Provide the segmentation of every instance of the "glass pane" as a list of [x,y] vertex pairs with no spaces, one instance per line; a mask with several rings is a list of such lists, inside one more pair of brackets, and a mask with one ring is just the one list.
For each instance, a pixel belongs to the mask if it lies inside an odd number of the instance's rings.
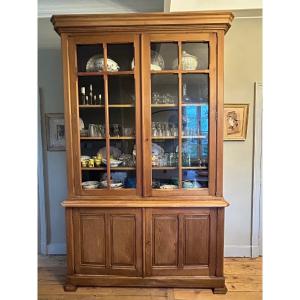
[[163,70],[167,70],[178,69],[178,44],[176,43],[164,42],[166,43],[151,43],[151,70],[156,71]]
[[153,170],[152,173],[153,173],[152,178],[152,188],[155,189],[169,189],[167,190],[174,189],[178,189],[178,170],[176,169],[172,170],[167,169],[163,170]]
[[113,137],[122,137],[133,138],[135,135],[135,109],[132,107],[110,107],[109,111],[110,119],[109,117],[110,123],[110,136]]
[[82,189],[95,189],[102,188],[99,181],[101,177],[101,174],[105,173],[106,168],[103,164],[103,152],[99,149],[103,149],[105,146],[105,140],[86,140],[82,138],[80,143],[81,149],[81,153],[80,160],[81,158],[82,180]]
[[99,71],[103,70],[104,63],[103,54],[103,46],[99,44],[94,44],[92,45],[78,45],[77,48],[77,63],[78,71],[81,72],[92,72]]
[[178,75],[162,74],[156,74],[151,76],[152,100],[151,116],[152,128],[152,187],[156,189],[178,189]]
[[209,114],[209,109],[207,104],[199,106],[192,105],[183,107],[182,114],[182,161],[183,173],[182,184],[183,188],[191,189],[192,188],[200,188],[207,187],[208,177],[208,136]]
[[103,76],[80,76],[78,80],[78,89],[79,101],[79,105],[104,105],[104,83]]
[[108,71],[127,71],[133,69],[134,65],[133,59],[134,57],[134,48],[132,43],[127,43],[129,44],[108,44],[107,48],[108,54],[108,61],[107,59],[108,68],[107,66]]
[[209,84],[209,79],[208,74],[183,74],[182,77],[182,103],[185,104],[194,104],[207,103],[208,101],[209,94],[208,90]]
[[135,103],[135,85],[134,76],[132,75],[113,75],[108,77],[108,89],[109,101],[109,105],[127,104],[134,105]]
[[208,42],[185,42],[187,43],[182,43],[182,69],[185,70],[208,69],[209,67],[209,46]]
[[151,79],[151,88],[152,104],[157,105],[158,103],[158,106],[162,104],[165,105],[173,104],[178,104],[178,77],[175,73],[175,75],[171,74],[152,74]]

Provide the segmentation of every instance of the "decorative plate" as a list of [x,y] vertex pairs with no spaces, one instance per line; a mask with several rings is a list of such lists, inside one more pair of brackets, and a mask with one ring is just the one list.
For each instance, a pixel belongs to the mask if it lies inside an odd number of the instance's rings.
[[[164,60],[163,58],[158,52],[151,50],[151,70],[155,71],[159,71],[164,69],[165,63],[164,65]],[[134,58],[131,63],[131,68],[133,71],[134,67]]]
[[[113,158],[118,159],[122,153],[119,149],[113,146],[111,146],[110,149],[110,155],[114,156],[113,157]],[[105,160],[106,158],[106,147],[102,147],[98,152],[97,154],[99,154],[100,153]]]
[[81,183],[83,189],[96,189],[98,188],[100,183],[98,182],[100,181],[84,181],[86,182],[82,182],[82,185]]
[[160,189],[176,189],[179,187],[177,185],[165,184],[163,185],[162,186],[161,184]]
[[[110,166],[113,167],[118,167],[123,161],[116,160],[112,158],[110,158]],[[106,166],[107,164],[107,160],[103,158],[102,161]]]
[[[111,188],[115,189],[123,187],[123,183],[119,181],[111,180],[110,184],[111,186]],[[107,181],[105,180],[103,181],[101,181],[100,184],[101,186],[106,188],[107,186]]]
[[[97,54],[97,55],[92,56],[88,61],[86,65],[86,71],[89,72],[94,72],[103,71],[104,69],[104,58],[100,55]],[[112,59],[108,58],[107,61],[107,71],[113,72],[114,71],[118,71],[120,68],[118,64],[114,61]]]

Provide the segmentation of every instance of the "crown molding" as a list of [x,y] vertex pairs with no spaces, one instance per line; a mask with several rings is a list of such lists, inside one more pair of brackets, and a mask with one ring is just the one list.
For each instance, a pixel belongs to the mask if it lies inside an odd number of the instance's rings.
[[113,31],[117,30],[138,31],[141,29],[150,30],[163,26],[167,29],[176,29],[179,23],[182,28],[185,25],[200,29],[205,29],[224,30],[225,32],[230,28],[234,15],[230,12],[182,12],[180,13],[156,13],[106,14],[74,15],[54,15],[51,19],[55,29],[59,33],[70,33],[93,32],[105,29]]

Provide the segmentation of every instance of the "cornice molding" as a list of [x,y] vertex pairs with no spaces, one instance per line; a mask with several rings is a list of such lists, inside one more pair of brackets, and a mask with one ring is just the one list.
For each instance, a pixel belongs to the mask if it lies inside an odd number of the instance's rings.
[[89,32],[94,32],[105,28],[105,30],[119,31],[123,29],[137,31],[140,29],[144,29],[151,28],[151,30],[163,26],[166,28],[171,29],[179,26],[191,26],[200,29],[207,29],[207,28],[226,31],[230,28],[234,15],[230,12],[219,12],[193,12],[171,13],[142,13],[120,14],[109,14],[69,15],[58,15],[52,16],[51,21],[53,24],[56,31],[60,34],[64,32],[72,33]]

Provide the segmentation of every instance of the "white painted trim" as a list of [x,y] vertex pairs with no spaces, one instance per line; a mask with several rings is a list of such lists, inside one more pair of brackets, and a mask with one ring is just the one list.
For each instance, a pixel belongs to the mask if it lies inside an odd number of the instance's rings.
[[227,257],[251,257],[251,246],[249,245],[225,245],[224,250],[224,256]]
[[49,255],[59,255],[66,254],[66,244],[64,243],[51,243],[47,245],[48,256]]
[[39,250],[40,254],[47,255],[47,218],[45,200],[45,191],[44,168],[44,154],[42,132],[43,132],[42,111],[41,96],[41,92],[39,88],[38,93],[38,207],[39,215],[38,219],[39,223]]
[[[262,251],[261,247],[262,243],[261,237],[262,221],[261,215],[262,201],[262,127],[263,109],[262,82],[255,82],[255,91],[254,114],[254,131],[253,154],[253,167],[252,190],[252,208],[251,241],[252,248],[251,255],[253,257],[257,257],[258,255],[262,255]],[[255,249],[258,248],[258,251]]]

